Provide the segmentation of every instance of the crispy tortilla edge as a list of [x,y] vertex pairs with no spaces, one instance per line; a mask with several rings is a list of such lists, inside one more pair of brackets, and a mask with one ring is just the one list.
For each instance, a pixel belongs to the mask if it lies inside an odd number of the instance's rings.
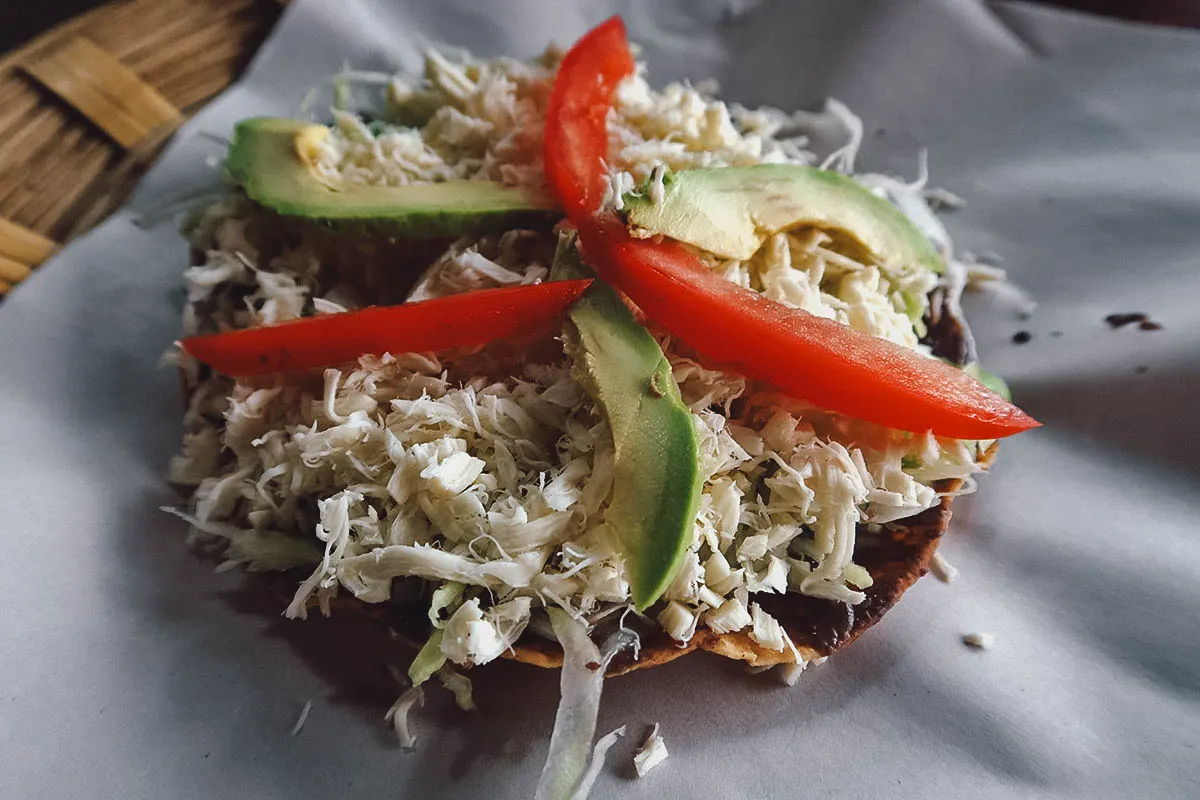
[[[929,572],[931,562],[951,519],[952,497],[944,496],[939,504],[925,512],[933,520],[894,526],[907,544],[908,556],[890,563],[891,569],[867,591],[869,613],[855,615],[847,631],[838,636],[832,645],[822,645],[814,642],[809,632],[784,618],[780,620],[804,662],[831,655],[847,646],[880,621],[917,580]],[[749,667],[763,667],[796,663],[791,650],[774,651],[755,642],[746,631],[722,634],[701,628],[687,643],[679,643],[663,635],[643,644],[637,660],[626,654],[618,657],[608,672],[611,677],[665,664],[699,650],[746,663]],[[560,668],[563,660],[562,651],[554,642],[539,640],[520,643],[504,654],[505,658],[543,668]],[[776,596],[774,606],[829,602],[794,594]],[[942,481],[939,490],[953,493],[962,488],[963,480]],[[980,460],[985,468],[992,464],[998,445],[994,442]]]

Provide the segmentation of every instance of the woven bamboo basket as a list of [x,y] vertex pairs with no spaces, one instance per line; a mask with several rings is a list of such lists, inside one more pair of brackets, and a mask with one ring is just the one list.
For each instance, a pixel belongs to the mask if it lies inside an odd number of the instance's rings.
[[60,246],[104,219],[122,202],[180,124],[236,79],[282,12],[282,3],[270,0],[119,0],[73,19],[0,58],[0,296],[4,295]]

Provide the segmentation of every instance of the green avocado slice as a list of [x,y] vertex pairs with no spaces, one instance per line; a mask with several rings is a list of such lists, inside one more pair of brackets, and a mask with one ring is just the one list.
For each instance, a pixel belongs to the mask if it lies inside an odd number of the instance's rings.
[[252,118],[237,123],[225,167],[251,200],[282,215],[307,218],[341,230],[413,240],[444,238],[506,231],[516,228],[547,228],[562,216],[550,198],[537,192],[486,181],[454,181],[393,187],[371,186],[322,180],[310,167],[312,149],[330,134],[325,126],[283,118]]
[[753,256],[769,235],[800,226],[811,226],[845,236],[867,251],[877,264],[899,270],[926,269],[942,273],[945,267],[933,244],[894,206],[847,176],[806,165],[762,165],[688,170],[665,174],[663,200],[656,204],[645,190],[623,196],[627,221],[638,228],[688,243],[726,258],[744,260]]
[[[568,311],[564,326],[564,346],[572,361],[572,374],[598,405],[610,424],[614,446],[614,483],[606,520],[617,536],[636,609],[643,610],[657,601],[673,580],[692,541],[701,488],[697,440],[690,412],[682,401],[669,363],[655,339],[641,326],[616,292],[598,279]],[[555,281],[595,276],[580,260],[572,236],[561,237],[551,276]]]

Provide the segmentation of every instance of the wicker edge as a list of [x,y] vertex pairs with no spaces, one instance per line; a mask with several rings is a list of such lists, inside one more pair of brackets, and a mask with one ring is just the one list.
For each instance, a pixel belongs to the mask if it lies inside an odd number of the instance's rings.
[[233,82],[279,16],[283,3],[271,0],[120,0],[100,7],[61,24],[0,59],[0,297],[25,278],[60,245],[106,218],[125,198],[180,124],[213,96]]
[[[57,247],[56,243],[23,226],[0,217],[0,296],[5,294],[51,254]],[[93,20],[100,18],[105,11],[101,8],[76,17],[39,36],[22,47],[0,58],[0,73],[11,71],[20,61],[35,57],[64,40]]]

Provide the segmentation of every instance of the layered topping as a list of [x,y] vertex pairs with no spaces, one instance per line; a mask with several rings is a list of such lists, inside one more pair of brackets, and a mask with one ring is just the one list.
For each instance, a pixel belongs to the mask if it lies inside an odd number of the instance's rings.
[[[300,617],[341,591],[373,604],[390,600],[404,578],[422,580],[433,633],[414,666],[414,683],[457,665],[486,664],[527,635],[554,635],[545,608],[591,623],[642,612],[682,643],[702,625],[720,633],[742,631],[766,650],[796,653],[787,633],[754,596],[785,592],[851,604],[862,602],[872,577],[853,561],[858,538],[937,503],[936,482],[978,471],[976,439],[1006,435],[1034,423],[960,371],[932,358],[920,339],[941,257],[900,211],[850,179],[802,166],[773,169],[765,191],[759,170],[748,183],[728,166],[812,161],[789,136],[805,121],[770,110],[732,109],[688,86],[652,92],[631,65],[621,29],[609,23],[567,55],[552,93],[557,54],[534,63],[431,60],[423,84],[391,84],[389,109],[371,122],[342,113],[333,129],[297,128],[293,152],[308,181],[345,192],[469,184],[538,188],[547,177],[581,234],[582,254],[544,230],[520,229],[435,244],[332,238],[319,225],[279,227],[279,207],[239,178],[256,204],[235,199],[200,218],[191,235],[205,262],[189,270],[189,332],[207,333],[317,315],[314,321],[190,340],[186,350],[229,375],[204,378],[192,393],[183,455],[172,465],[173,481],[197,487],[190,519],[234,561],[256,569],[308,569],[287,613]],[[535,324],[551,324],[561,338],[477,349]],[[611,287],[597,281],[573,306],[589,266],[638,304],[638,318]],[[411,199],[398,208],[372,206],[371,219],[414,219]],[[392,291],[410,304],[361,311]],[[706,210],[705,238],[697,238],[689,209]],[[232,353],[258,369],[233,368],[212,353]],[[574,80],[592,80],[589,90],[570,94]],[[636,237],[610,214],[628,214]],[[440,302],[437,321],[419,315]],[[335,219],[329,208],[305,218]],[[278,374],[288,364],[309,372]]]
[[[630,583],[617,536],[607,524],[614,477],[614,442],[608,423],[564,363],[526,366],[501,380],[474,376],[474,363],[445,363],[431,356],[364,357],[353,366],[308,377],[206,382],[192,396],[184,454],[172,466],[173,481],[196,485],[194,517],[198,528],[231,543],[226,557],[256,570],[307,566],[312,574],[300,587],[288,614],[303,617],[309,603],[346,591],[369,603],[389,600],[395,578],[417,576],[443,587],[431,600],[433,617],[448,627],[440,650],[456,664],[482,664],[503,652],[537,607],[558,606],[594,617],[631,603]],[[671,635],[685,641],[701,623],[723,632],[746,629],[765,646],[782,651],[786,643],[753,602],[753,593],[790,591],[848,602],[859,602],[871,579],[852,562],[861,522],[884,523],[916,514],[938,501],[932,482],[976,472],[974,445],[894,432],[820,411],[672,354],[670,365],[695,432],[702,489],[680,568],[655,615]]]

